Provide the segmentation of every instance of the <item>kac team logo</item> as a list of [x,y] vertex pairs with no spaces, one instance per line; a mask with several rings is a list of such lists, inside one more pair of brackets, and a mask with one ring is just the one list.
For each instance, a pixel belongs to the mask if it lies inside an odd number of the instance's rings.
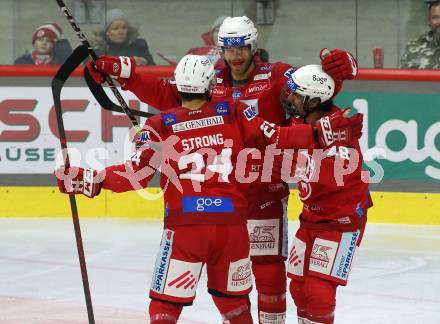
[[236,100],[240,98],[241,96],[241,92],[239,90],[235,90],[232,95],[233,99]]

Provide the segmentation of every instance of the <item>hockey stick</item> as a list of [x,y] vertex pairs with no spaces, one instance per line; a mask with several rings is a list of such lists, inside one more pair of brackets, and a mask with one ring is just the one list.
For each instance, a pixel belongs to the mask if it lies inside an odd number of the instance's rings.
[[[84,46],[86,46],[88,53],[91,58],[93,62],[96,62],[97,56],[95,52],[88,41],[85,35],[81,30],[77,24],[74,18],[66,6],[63,0],[56,0],[56,1],[62,12],[63,12],[71,26]],[[135,129],[137,135],[140,133],[141,129],[138,122],[131,111],[118,90],[115,85],[112,79],[108,76],[106,76],[106,81],[111,90],[115,96],[121,107],[123,111],[127,116]]]
[[[76,48],[72,54],[67,59],[57,72],[52,81],[51,85],[58,127],[60,143],[63,155],[63,159],[66,169],[70,167],[70,161],[67,149],[67,143],[62,114],[62,110],[60,98],[61,91],[64,84],[67,79],[73,71],[88,55],[88,50],[86,46],[83,45]],[[89,324],[95,324],[89,284],[82,240],[78,212],[74,193],[69,195],[72,217],[74,226],[77,249],[80,265],[82,279],[88,315]]]
[[[93,78],[92,78],[88,69],[84,67],[84,78],[91,92],[97,101],[101,106],[104,109],[117,112],[124,113],[124,111],[122,107],[116,104],[110,100],[106,93],[101,85],[95,82]],[[132,114],[143,117],[150,117],[154,115],[154,114],[146,112],[135,110],[129,108]]]

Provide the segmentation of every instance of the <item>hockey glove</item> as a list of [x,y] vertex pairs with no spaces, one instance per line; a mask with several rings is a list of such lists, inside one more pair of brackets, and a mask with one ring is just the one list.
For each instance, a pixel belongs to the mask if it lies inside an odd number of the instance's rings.
[[358,72],[358,68],[356,60],[351,53],[345,51],[340,49],[334,49],[330,51],[326,48],[323,48],[320,53],[321,63],[324,71],[330,75],[335,81],[339,81],[348,80],[355,78]]
[[108,56],[101,56],[97,58],[95,65],[91,60],[86,65],[89,70],[90,74],[96,82],[100,84],[105,82],[105,75],[109,75],[111,77],[115,79],[127,79],[134,73],[136,65],[135,61],[133,57],[119,56],[120,57]]
[[96,170],[73,167],[66,169],[64,167],[57,169],[54,173],[57,179],[58,186],[61,193],[72,194],[83,194],[88,197],[92,198],[100,193],[102,181],[100,181],[98,174]]
[[363,114],[358,113],[351,117],[346,117],[350,109],[343,109],[329,116],[324,117],[320,119],[315,123],[317,140],[322,148],[326,148],[332,145],[336,141],[348,143],[354,140],[358,139],[362,136],[363,118]]

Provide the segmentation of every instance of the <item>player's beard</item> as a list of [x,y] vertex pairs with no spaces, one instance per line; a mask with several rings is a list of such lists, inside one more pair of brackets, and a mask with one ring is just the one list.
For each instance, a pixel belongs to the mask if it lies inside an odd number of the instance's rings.
[[236,74],[241,75],[242,75],[246,74],[251,67],[252,63],[252,59],[250,59],[247,63],[245,59],[239,66],[234,66],[234,64],[233,63],[229,64],[230,69]]
[[295,105],[296,104],[291,103],[291,107],[293,112],[296,117],[304,118],[306,115],[307,114],[304,108],[304,106],[302,109],[298,109]]

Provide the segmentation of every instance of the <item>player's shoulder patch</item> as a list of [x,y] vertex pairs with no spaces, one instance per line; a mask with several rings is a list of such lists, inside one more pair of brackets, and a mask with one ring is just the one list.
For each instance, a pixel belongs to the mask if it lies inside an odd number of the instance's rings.
[[176,123],[177,122],[176,113],[174,112],[170,112],[168,113],[164,113],[160,115],[163,122],[166,126],[170,126]]

